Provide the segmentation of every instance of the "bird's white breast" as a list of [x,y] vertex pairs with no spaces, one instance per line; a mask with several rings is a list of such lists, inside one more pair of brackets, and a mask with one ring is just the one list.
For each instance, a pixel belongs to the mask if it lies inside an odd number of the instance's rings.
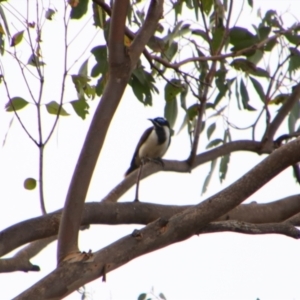
[[168,148],[170,137],[170,130],[167,126],[163,126],[166,135],[166,139],[165,142],[159,145],[158,142],[158,138],[156,133],[154,129],[150,134],[147,139],[140,148],[139,151],[139,157],[142,158],[146,157],[153,158],[161,158],[166,152]]

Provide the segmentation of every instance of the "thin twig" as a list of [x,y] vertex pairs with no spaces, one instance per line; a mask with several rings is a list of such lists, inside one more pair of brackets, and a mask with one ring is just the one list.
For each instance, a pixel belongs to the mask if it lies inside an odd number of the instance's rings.
[[63,18],[64,22],[64,57],[63,72],[63,76],[62,81],[60,98],[59,105],[57,113],[55,117],[55,120],[51,129],[46,139],[45,140],[44,145],[46,145],[50,139],[55,129],[58,122],[63,102],[65,91],[66,78],[68,73],[67,70],[68,47],[67,39],[68,35],[68,29],[67,10],[67,3],[66,1],[64,8],[64,14]]
[[29,132],[23,123],[11,100],[11,99],[7,83],[5,79],[5,78],[2,66],[1,67],[2,79],[5,87],[8,99],[13,109],[14,113],[16,116],[21,126],[30,139],[38,146],[38,143]]
[[231,57],[235,57],[243,55],[248,52],[253,50],[254,49],[260,49],[266,44],[275,39],[276,39],[281,36],[294,30],[295,26],[294,26],[286,30],[283,30],[278,32],[272,36],[258,43],[240,50],[233,52],[229,53],[210,56],[202,57],[194,57],[188,58],[177,63],[171,63],[161,58],[162,57],[151,55],[152,59],[160,63],[166,67],[173,69],[178,69],[182,66],[189,63],[193,62],[210,61],[221,61],[227,58]]

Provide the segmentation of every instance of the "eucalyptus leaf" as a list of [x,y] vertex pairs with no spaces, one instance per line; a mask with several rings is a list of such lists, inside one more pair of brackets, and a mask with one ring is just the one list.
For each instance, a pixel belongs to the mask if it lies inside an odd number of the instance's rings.
[[89,0],[81,0],[76,2],[76,5],[72,5],[72,0],[71,3],[71,10],[70,15],[71,19],[79,19],[84,16],[87,12]]
[[70,102],[73,108],[77,115],[83,119],[83,120],[85,119],[87,114],[89,114],[89,106],[87,102],[83,99],[78,99],[80,100],[74,100]]
[[206,177],[203,185],[201,195],[202,195],[206,192],[210,182],[215,169],[216,163],[217,163],[217,159],[213,160],[212,159],[209,172]]
[[21,43],[22,39],[23,39],[24,31],[25,30],[18,32],[12,36],[11,41],[11,42],[10,46],[13,47],[14,47],[20,43]]
[[20,110],[25,107],[28,103],[29,102],[20,97],[13,97],[10,101],[6,103],[5,108],[7,112],[11,112],[15,111]]
[[46,108],[49,114],[58,115],[58,114],[62,116],[69,116],[69,112],[68,114],[65,109],[56,102],[54,101],[52,101],[47,104],[46,103]]

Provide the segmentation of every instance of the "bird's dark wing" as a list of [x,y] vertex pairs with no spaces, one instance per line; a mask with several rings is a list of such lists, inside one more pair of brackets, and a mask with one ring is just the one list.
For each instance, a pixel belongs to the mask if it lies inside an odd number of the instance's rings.
[[150,134],[153,128],[154,127],[149,127],[149,128],[145,130],[145,131],[141,137],[137,145],[129,168],[124,175],[125,177],[127,176],[136,169],[140,166],[140,161],[138,155],[139,150],[142,144],[146,141]]

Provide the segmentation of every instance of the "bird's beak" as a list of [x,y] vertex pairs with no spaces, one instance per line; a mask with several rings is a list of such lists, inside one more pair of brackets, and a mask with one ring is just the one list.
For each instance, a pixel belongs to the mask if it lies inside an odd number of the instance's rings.
[[154,125],[154,120],[149,118],[148,120],[152,122]]

